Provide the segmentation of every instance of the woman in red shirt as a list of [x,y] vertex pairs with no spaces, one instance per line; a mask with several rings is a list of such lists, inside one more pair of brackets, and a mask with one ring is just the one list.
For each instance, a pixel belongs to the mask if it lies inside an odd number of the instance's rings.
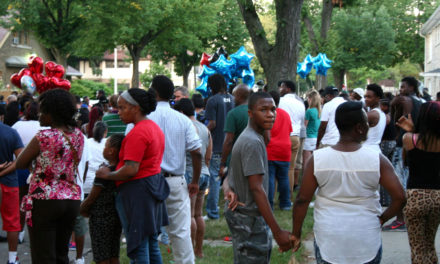
[[289,114],[278,106],[280,99],[279,93],[275,91],[271,91],[270,93],[277,107],[276,112],[276,117],[275,122],[271,131],[270,140],[269,144],[267,145],[267,149],[269,169],[269,191],[268,198],[273,210],[273,202],[275,194],[275,180],[278,180],[279,200],[279,206],[281,210],[291,210],[290,189],[288,173],[291,156],[291,147],[290,134],[292,130],[291,121]]
[[100,168],[96,173],[96,177],[108,180],[115,180],[118,187],[118,194],[116,198],[116,206],[127,240],[127,256],[136,263],[162,263],[157,238],[161,226],[169,224],[164,201],[169,195],[169,187],[162,174],[160,165],[162,160],[165,144],[164,134],[156,123],[145,117],[156,109],[156,100],[154,94],[138,88],[133,88],[122,93],[118,100],[119,116],[124,123],[134,123],[134,127],[123,140],[119,156],[119,162],[115,171],[111,172],[107,167]]

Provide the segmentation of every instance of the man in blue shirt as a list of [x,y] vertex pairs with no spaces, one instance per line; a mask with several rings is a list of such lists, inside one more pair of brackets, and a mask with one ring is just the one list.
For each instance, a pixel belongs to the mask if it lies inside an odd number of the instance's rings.
[[15,164],[14,157],[19,155],[23,148],[22,142],[17,132],[13,129],[1,123],[0,124],[0,164],[4,164],[0,168],[0,185],[2,197],[0,207],[0,211],[3,224],[3,230],[7,231],[7,236],[9,251],[9,257],[8,264],[14,264],[19,263],[17,255],[18,235],[21,230],[19,207],[19,197],[18,178],[15,171]]

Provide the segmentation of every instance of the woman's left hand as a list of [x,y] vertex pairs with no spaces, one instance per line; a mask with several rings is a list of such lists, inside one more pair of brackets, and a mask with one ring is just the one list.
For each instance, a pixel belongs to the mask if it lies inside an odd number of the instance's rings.
[[96,172],[96,177],[99,178],[108,180],[108,177],[110,173],[111,172],[109,168],[105,166],[103,166],[99,168]]
[[12,162],[5,162],[1,164],[0,165],[0,171],[7,168],[8,166],[12,164]]

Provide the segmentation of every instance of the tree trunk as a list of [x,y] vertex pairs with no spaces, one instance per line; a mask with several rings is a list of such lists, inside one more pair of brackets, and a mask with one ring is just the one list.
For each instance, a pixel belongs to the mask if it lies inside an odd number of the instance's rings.
[[130,55],[132,59],[133,67],[132,77],[131,84],[131,88],[138,88],[140,83],[139,74],[139,65],[140,55],[142,50],[144,46],[142,47],[137,46],[139,45],[134,44],[127,47],[129,51]]
[[275,1],[277,28],[276,39],[274,45],[270,45],[266,37],[264,29],[259,18],[252,0],[237,0],[242,15],[252,40],[257,57],[266,75],[269,90],[274,90],[278,88],[276,83],[283,79],[295,81],[300,38],[300,17],[303,0],[279,0]]
[[319,91],[320,89],[324,89],[327,85],[327,76],[321,75],[316,75],[316,79],[315,88]]
[[345,70],[343,69],[338,69],[334,68],[333,70],[333,74],[334,78],[335,86],[336,87],[340,90],[341,90],[344,83],[344,78]]

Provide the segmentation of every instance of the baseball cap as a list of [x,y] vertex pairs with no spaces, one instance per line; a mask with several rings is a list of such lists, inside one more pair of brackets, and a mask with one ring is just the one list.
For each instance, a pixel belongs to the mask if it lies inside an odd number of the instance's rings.
[[356,88],[353,90],[353,94],[354,93],[358,94],[361,98],[364,98],[364,89],[360,88]]
[[326,96],[324,95],[329,95],[329,94],[333,95],[339,92],[339,91],[336,87],[332,86],[327,86],[324,90],[324,94],[322,95]]

